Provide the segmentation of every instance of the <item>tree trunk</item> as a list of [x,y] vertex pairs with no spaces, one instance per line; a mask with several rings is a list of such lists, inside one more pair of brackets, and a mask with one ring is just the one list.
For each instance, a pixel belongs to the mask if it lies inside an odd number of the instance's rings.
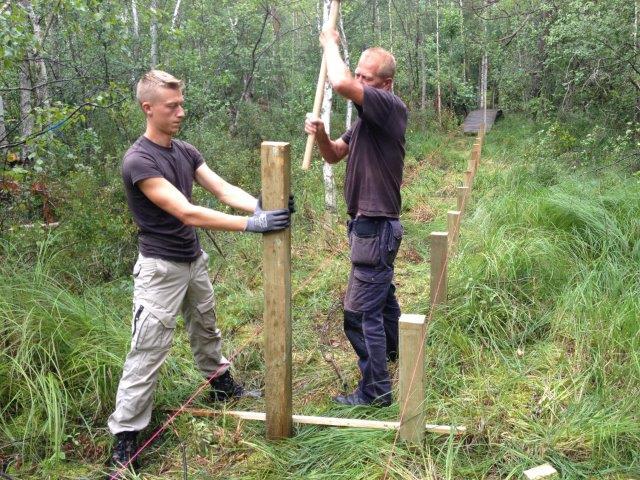
[[177,0],[175,6],[172,18],[171,29],[175,29],[177,21],[179,14],[179,10],[181,2],[181,0]]
[[139,23],[137,7],[137,1],[135,0],[131,0],[132,21],[133,29],[133,36],[137,42],[138,39],[139,41]]
[[20,109],[21,131],[22,140],[25,142],[22,146],[21,151],[21,160],[23,164],[28,163],[30,150],[27,143],[27,139],[32,135],[34,126],[34,118],[32,113],[33,109],[32,100],[32,85],[30,73],[30,63],[28,59],[25,59],[22,64],[19,75],[20,87]]
[[[0,93],[0,148],[8,143],[7,135],[4,118],[4,104],[3,99]],[[4,152],[5,155],[8,152]]]
[[[323,175],[325,195],[325,207],[328,213],[333,214],[337,213],[336,193],[333,166],[327,162],[323,163]],[[327,80],[325,83],[324,96],[322,106],[322,112],[321,117],[328,135],[330,135],[331,117],[331,112],[333,92],[330,84]],[[329,20],[329,13],[331,4],[331,0],[325,0],[323,12],[323,25]]]
[[393,24],[391,7],[392,5],[392,0],[388,0],[388,9],[389,31],[389,51],[393,54],[394,49],[393,40]]
[[437,79],[436,88],[436,109],[438,117],[438,122],[441,126],[442,122],[441,111],[442,106],[441,93],[440,68],[440,39],[439,16],[439,0],[436,0],[436,75]]
[[157,0],[151,0],[151,4],[150,8],[151,12],[150,38],[151,40],[150,61],[150,65],[151,69],[155,69],[158,63],[158,29],[157,6]]
[[34,61],[38,71],[36,93],[38,104],[48,108],[49,104],[48,81],[48,76],[45,62],[43,58],[43,40],[42,33],[39,22],[32,5],[31,0],[21,0],[21,5],[26,11],[33,28],[34,36],[38,45],[33,51]]
[[[344,58],[346,64],[350,69],[350,57],[348,48],[348,44],[346,36],[344,29],[343,17],[340,15],[339,23],[340,35]],[[348,99],[345,120],[346,129],[350,128],[352,122],[353,108],[353,102]]]
[[[635,53],[634,58],[638,58],[638,50],[640,46],[638,44],[638,17],[640,14],[640,0],[635,0],[635,13],[633,19],[633,52]],[[640,94],[636,89],[636,103],[635,107],[634,117],[636,121],[640,120]],[[640,75],[635,75],[640,83]]]
[[461,44],[463,48],[462,69],[462,79],[463,83],[466,83],[466,78],[467,74],[466,73],[467,69],[466,52],[466,46],[464,30],[464,19],[463,0],[459,0],[460,14],[461,21],[460,22],[460,38]]

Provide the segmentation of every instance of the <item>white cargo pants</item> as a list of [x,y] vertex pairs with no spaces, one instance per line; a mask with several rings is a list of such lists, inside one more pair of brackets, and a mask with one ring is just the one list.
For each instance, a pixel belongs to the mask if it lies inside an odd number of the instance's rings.
[[221,353],[221,332],[216,326],[213,290],[207,270],[209,256],[204,252],[192,263],[184,263],[145,257],[140,254],[133,270],[134,282],[134,291],[131,347],[126,359],[116,398],[116,408],[108,420],[109,428],[113,435],[125,431],[139,431],[145,428],[150,420],[158,373],[171,347],[178,314],[182,312],[196,364],[206,379],[216,372],[222,375],[229,367],[229,362]]

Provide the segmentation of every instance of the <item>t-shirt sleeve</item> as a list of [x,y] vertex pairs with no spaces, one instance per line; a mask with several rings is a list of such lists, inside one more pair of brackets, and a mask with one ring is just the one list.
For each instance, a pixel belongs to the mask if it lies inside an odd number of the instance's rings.
[[340,138],[348,145],[350,142],[353,134],[353,130],[354,126],[352,125]]
[[366,121],[370,122],[383,129],[386,129],[403,121],[406,123],[406,108],[392,92],[386,90],[365,86],[364,89],[364,98],[362,108],[360,114]]
[[194,172],[198,168],[205,163],[204,159],[202,155],[197,148],[192,145],[188,143],[184,142],[184,145],[189,154],[190,158],[192,159]]
[[146,155],[138,153],[126,155],[123,161],[122,174],[124,181],[134,185],[138,182],[147,178],[162,177],[163,176],[153,159]]

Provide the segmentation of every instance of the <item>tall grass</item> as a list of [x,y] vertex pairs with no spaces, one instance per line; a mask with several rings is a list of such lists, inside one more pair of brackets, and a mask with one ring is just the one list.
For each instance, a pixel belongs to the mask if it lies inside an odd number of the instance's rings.
[[[568,479],[609,478],[640,478],[640,420],[637,406],[640,393],[640,191],[636,178],[624,169],[601,171],[577,170],[535,147],[537,126],[520,119],[506,119],[489,134],[471,202],[463,220],[458,254],[450,261],[449,303],[432,317],[426,347],[426,415],[429,422],[467,425],[469,431],[463,439],[428,435],[424,444],[413,448],[396,441],[394,433],[299,426],[293,438],[275,443],[264,441],[264,426],[223,417],[205,420],[182,416],[159,444],[150,448],[144,459],[144,478],[182,478],[181,441],[186,445],[190,478],[304,479],[344,478],[445,479],[520,478],[524,469],[549,461]],[[46,241],[31,268],[22,268],[17,247],[4,243],[0,268],[0,432],[26,462],[20,473],[37,478],[79,478],[83,473],[99,471],[110,438],[103,425],[113,405],[116,386],[128,344],[131,286],[126,277],[99,287],[71,288],[57,280]],[[353,354],[341,330],[342,316],[339,306],[348,267],[343,224],[327,222],[322,213],[322,191],[317,179],[297,177],[299,216],[294,222],[293,277],[294,409],[296,413],[393,419],[398,416],[398,403],[383,409],[346,409],[331,404],[330,395],[354,386],[358,376]],[[454,187],[466,165],[471,139],[423,131],[414,125],[408,157],[403,213],[406,235],[397,263],[398,294],[405,313],[428,313],[428,233],[445,227],[446,210],[455,205]],[[262,287],[258,237],[219,234],[227,259],[214,258],[213,272],[222,266],[216,287],[219,323],[226,336],[226,352],[240,352],[235,361],[235,376],[253,385],[260,385],[264,368],[260,337]],[[178,406],[200,381],[181,328],[166,366],[156,400],[157,408]],[[237,408],[263,410],[261,402],[240,404]],[[89,444],[99,449],[92,455],[77,454]]]

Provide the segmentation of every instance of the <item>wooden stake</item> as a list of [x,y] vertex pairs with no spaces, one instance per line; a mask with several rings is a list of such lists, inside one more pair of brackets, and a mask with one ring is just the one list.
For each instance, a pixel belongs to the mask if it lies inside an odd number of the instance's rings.
[[438,305],[445,303],[447,296],[447,256],[448,232],[432,232],[430,237],[431,243],[431,256],[430,279],[430,299],[432,307]]
[[[291,237],[290,228],[280,231],[263,234],[264,304],[264,328],[266,373],[265,378],[267,439],[280,439],[292,436],[292,371],[291,336]],[[290,191],[290,147],[289,143],[273,142],[263,142],[261,150],[262,168],[262,203],[265,210],[287,208]]]
[[461,212],[461,214],[463,213],[466,206],[466,203],[468,199],[469,189],[468,187],[464,186],[460,187],[457,187],[457,210]]
[[[327,76],[327,62],[323,52],[321,66],[317,84],[315,97],[313,107],[313,118],[315,119],[319,118],[324,94],[324,87]],[[302,170],[308,170],[310,167],[315,139],[315,135],[309,134],[307,140],[302,166]],[[328,21],[327,25],[335,29],[340,8],[340,0],[332,0]]]
[[425,335],[425,315],[402,314],[399,320],[399,386],[400,420],[399,435],[402,440],[411,443],[421,443],[424,437],[424,404],[425,400],[424,381],[424,350],[423,346]]
[[[292,415],[293,423],[302,424],[330,426],[352,428],[382,429],[385,430],[396,430],[400,428],[400,422],[392,421],[383,421],[316,416]],[[262,412],[240,411],[225,410],[221,411],[192,408],[185,408],[180,411],[194,416],[207,417],[215,417],[227,415],[246,420],[255,421],[265,421],[266,415]],[[458,435],[462,434],[466,432],[466,426],[456,426],[425,424],[425,430],[431,433],[447,435],[451,434]]]
[[469,192],[470,191],[472,187],[473,177],[473,172],[469,170],[468,170],[463,173],[463,185],[469,188]]
[[448,234],[449,243],[448,247],[449,251],[449,256],[453,255],[459,234],[461,212],[457,210],[452,210],[447,212]]

